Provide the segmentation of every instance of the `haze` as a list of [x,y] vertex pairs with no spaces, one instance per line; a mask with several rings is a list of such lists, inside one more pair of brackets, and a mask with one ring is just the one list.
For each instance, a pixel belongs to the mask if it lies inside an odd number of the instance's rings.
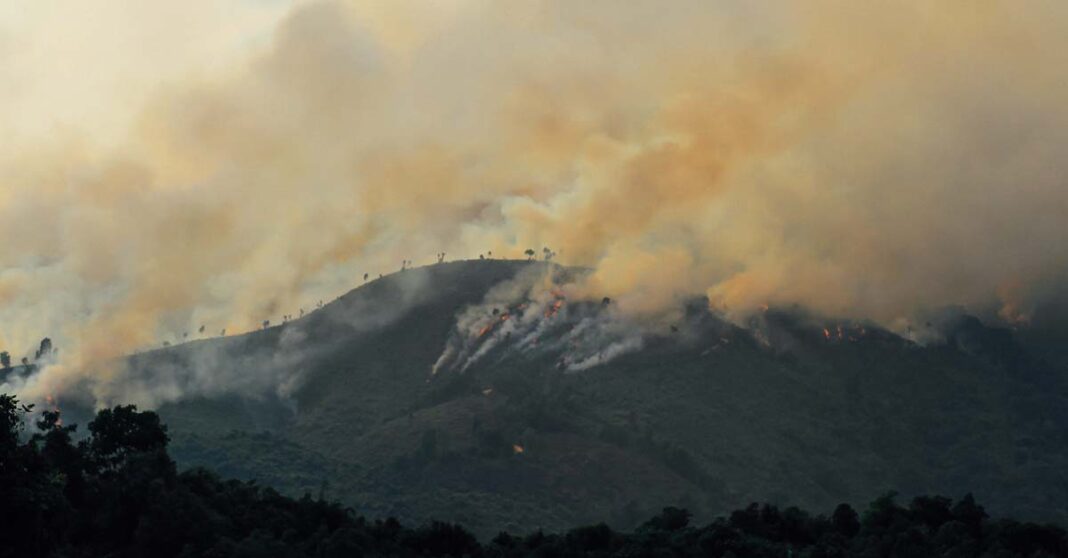
[[571,297],[612,298],[634,320],[662,320],[691,295],[707,295],[713,308],[736,321],[764,306],[799,305],[830,317],[869,319],[901,332],[937,309],[958,306],[994,322],[1027,328],[1061,300],[1068,257],[1068,103],[1068,5],[1061,2],[606,2],[300,2],[237,0],[227,3],[15,1],[0,7],[0,345],[20,357],[49,335],[61,349],[58,361],[28,382],[4,386],[29,398],[56,391],[73,378],[107,376],[112,359],[198,330],[243,332],[332,298],[371,276],[436,261],[479,257],[522,258],[525,249],[551,248],[558,262],[594,269]]

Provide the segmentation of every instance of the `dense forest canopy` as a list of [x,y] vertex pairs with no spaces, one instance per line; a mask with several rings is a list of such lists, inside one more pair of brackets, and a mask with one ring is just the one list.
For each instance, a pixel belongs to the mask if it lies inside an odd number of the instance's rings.
[[[830,515],[812,515],[800,509],[755,504],[702,526],[690,525],[690,512],[669,507],[630,533],[619,533],[603,524],[581,527],[557,535],[536,531],[522,536],[503,532],[490,541],[479,541],[461,526],[440,522],[407,527],[392,519],[370,521],[320,496],[292,499],[252,482],[225,480],[202,468],[179,472],[167,452],[168,432],[156,413],[139,411],[133,405],[101,410],[88,425],[88,436],[76,442],[77,425],[63,423],[57,410],[38,411],[7,395],[0,396],[0,507],[0,556],[220,556],[615,556],[814,557],[855,556],[1051,557],[1068,555],[1068,535],[1061,527],[990,518],[969,494],[957,502],[941,497],[918,497],[906,506],[896,502],[892,493],[878,499],[860,514],[847,504],[838,505]],[[36,418],[32,434],[25,422]]]

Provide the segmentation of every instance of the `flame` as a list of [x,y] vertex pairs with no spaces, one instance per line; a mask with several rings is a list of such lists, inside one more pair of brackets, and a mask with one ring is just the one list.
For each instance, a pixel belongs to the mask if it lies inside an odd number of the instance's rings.
[[[58,401],[54,395],[49,394],[45,396],[46,403],[52,412],[60,412]],[[62,417],[57,420],[57,426],[63,426]]]
[[488,333],[493,330],[496,324],[506,322],[511,316],[510,312],[505,312],[500,315],[498,319],[493,320],[479,330],[477,337],[478,338],[484,337]]
[[518,444],[513,444],[512,448],[515,455],[516,454],[522,454],[526,451],[525,450],[523,446]]
[[550,307],[546,310],[544,314],[546,318],[551,318],[555,316],[564,304],[564,299],[559,299],[554,301]]
[[826,328],[823,328],[823,334],[825,338],[825,339],[830,340],[831,335],[830,331]]

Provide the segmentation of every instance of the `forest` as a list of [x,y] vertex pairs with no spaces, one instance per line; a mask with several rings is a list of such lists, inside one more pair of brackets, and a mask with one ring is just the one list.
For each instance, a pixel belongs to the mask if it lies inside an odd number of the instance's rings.
[[226,480],[203,468],[180,471],[167,452],[168,432],[156,413],[122,405],[99,411],[82,434],[74,424],[65,424],[57,410],[39,411],[9,395],[1,395],[0,404],[0,556],[225,557],[293,556],[322,557],[375,556],[449,556],[494,557],[547,556],[870,557],[1068,557],[1068,535],[1062,527],[990,517],[969,494],[957,501],[938,496],[918,497],[903,505],[889,492],[860,512],[843,502],[828,514],[813,514],[797,508],[754,504],[702,525],[691,525],[689,511],[669,506],[631,532],[618,532],[604,524],[583,526],[559,533],[545,533],[535,527],[526,533],[503,533],[482,542],[462,526],[444,522],[405,526],[393,518],[368,519],[320,495],[293,499],[252,481]]

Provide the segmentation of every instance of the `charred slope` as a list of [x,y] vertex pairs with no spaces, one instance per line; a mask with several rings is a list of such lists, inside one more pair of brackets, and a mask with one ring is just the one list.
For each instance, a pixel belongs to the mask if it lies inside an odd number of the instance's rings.
[[[574,304],[549,317],[556,296],[517,298],[510,305],[486,293],[534,265],[523,262],[486,261],[451,263],[399,273],[365,285],[300,320],[243,336],[188,344],[139,356],[131,361],[133,373],[147,382],[176,381],[194,384],[201,394],[160,408],[174,435],[173,452],[181,465],[209,465],[229,475],[260,479],[292,493],[325,491],[364,512],[418,522],[431,518],[459,521],[485,535],[500,529],[556,528],[606,519],[625,527],[665,505],[682,505],[704,517],[758,500],[826,508],[843,501],[864,503],[890,488],[910,494],[974,492],[996,512],[1043,520],[1067,520],[1068,408],[1062,372],[1021,352],[1010,335],[966,320],[952,326],[947,343],[923,347],[871,326],[825,322],[791,313],[768,312],[745,330],[723,323],[698,304],[675,327],[642,333],[640,345],[602,363],[582,339],[603,310],[596,304]],[[217,385],[234,385],[233,375],[245,379],[247,398],[212,390],[211,378],[229,378]]]

